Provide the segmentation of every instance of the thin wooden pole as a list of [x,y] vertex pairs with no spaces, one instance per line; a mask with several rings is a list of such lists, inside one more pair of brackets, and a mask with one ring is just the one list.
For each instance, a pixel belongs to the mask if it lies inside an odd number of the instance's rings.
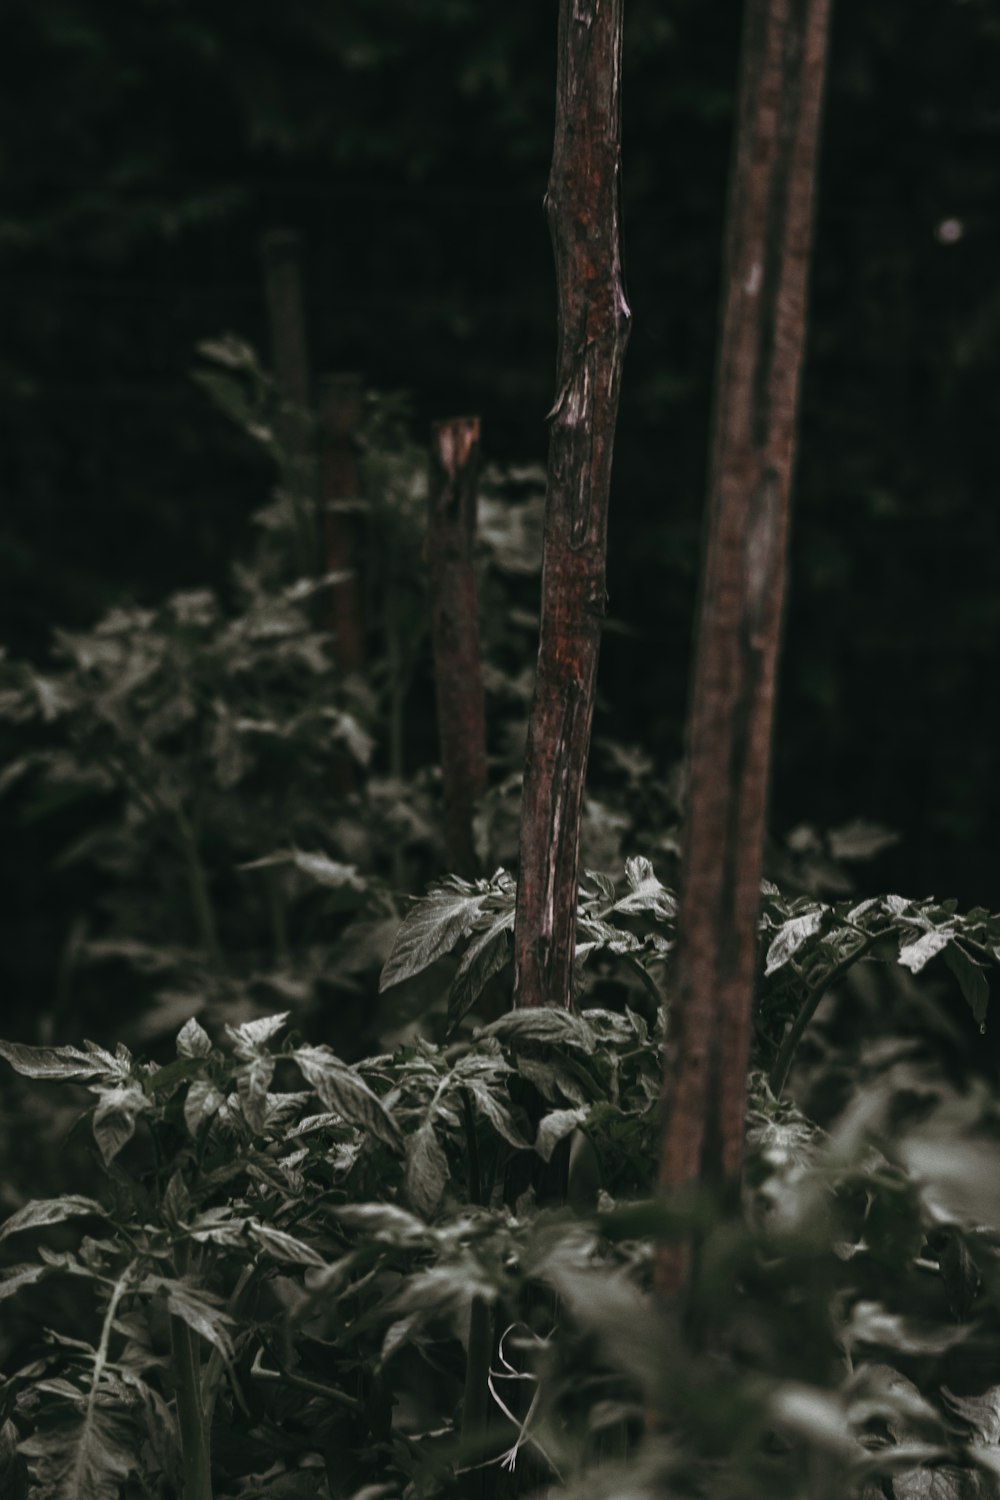
[[263,235],[261,249],[275,379],[280,402],[279,438],[284,454],[285,478],[294,508],[296,564],[305,576],[316,571],[316,532],[313,512],[315,479],[315,464],[311,430],[309,366],[301,269],[301,240],[296,232],[279,228]]
[[361,481],[353,438],[363,414],[363,390],[361,376],[354,374],[333,374],[323,378],[320,390],[321,462],[324,513],[325,570],[329,573],[344,573],[349,576],[328,588],[328,624],[334,636],[334,658],[345,674],[362,671],[365,661],[365,629],[358,508],[361,494]]
[[543,555],[540,644],[525,759],[514,955],[514,1006],[570,1005],[575,938],[580,820],[593,713],[598,652],[604,611],[608,500],[620,383],[630,318],[622,284],[619,211],[622,0],[560,0],[555,135],[546,204],[555,262],[558,298],[557,394],[551,417]]
[[478,417],[443,420],[432,425],[430,443],[429,519],[426,548],[429,579],[438,728],[443,775],[446,855],[449,871],[470,877],[477,872],[472,822],[475,803],[487,789],[487,769],[484,698],[480,664],[480,644],[474,554],[477,484],[480,448],[480,422]]
[[[680,912],[666,1045],[661,1184],[667,1190],[701,1182],[735,1197],[742,1160],[748,1053],[776,677],[785,584],[788,521],[803,348],[817,150],[830,0],[747,0],[741,59],[741,85],[728,207],[724,306],[717,372],[706,531],[688,733],[688,794],[683,843]],[[657,1282],[666,1295],[681,1291],[690,1272],[689,1246],[665,1246],[658,1257]]]

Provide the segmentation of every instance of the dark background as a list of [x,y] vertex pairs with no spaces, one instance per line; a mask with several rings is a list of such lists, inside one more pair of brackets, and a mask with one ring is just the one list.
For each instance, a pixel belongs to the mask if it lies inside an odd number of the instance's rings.
[[[551,262],[542,208],[552,129],[556,0],[489,5],[479,0],[198,0],[6,0],[0,22],[0,483],[0,638],[12,653],[43,659],[53,625],[87,625],[109,604],[221,579],[250,541],[249,518],[274,479],[263,457],[209,405],[190,379],[197,341],[232,330],[268,353],[258,252],[261,233],[276,226],[298,229],[305,243],[314,370],[362,369],[370,386],[411,391],[418,430],[433,416],[480,412],[488,454],[502,460],[544,459],[555,337]],[[835,11],[818,217],[773,804],[775,831],[866,815],[898,828],[903,841],[879,862],[876,881],[908,892],[1000,906],[993,710],[1000,616],[1000,512],[996,492],[1000,252],[1000,8],[990,0],[844,0]],[[599,730],[642,745],[665,770],[680,753],[705,463],[740,8],[730,0],[627,0],[624,153],[626,265],[634,322],[624,382],[611,519],[610,612],[635,633],[609,635],[602,660]],[[43,853],[24,830],[7,828],[8,866],[22,906],[44,904]],[[49,916],[30,915],[40,937]]]

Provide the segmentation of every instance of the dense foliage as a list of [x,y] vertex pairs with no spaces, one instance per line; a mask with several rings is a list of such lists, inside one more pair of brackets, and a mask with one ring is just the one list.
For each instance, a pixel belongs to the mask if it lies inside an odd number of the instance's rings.
[[[831,1129],[823,1131],[754,1073],[743,1220],[737,1225],[709,1193],[678,1204],[650,1198],[656,1167],[662,1007],[649,980],[667,951],[674,902],[646,862],[634,860],[622,885],[596,875],[581,914],[582,959],[590,966],[601,953],[642,966],[644,979],[618,1008],[514,1012],[474,1031],[455,1021],[450,1043],[424,1037],[352,1065],[288,1028],[287,1012],[227,1027],[217,1041],[193,1018],[178,1033],[174,1061],[145,1063],[125,1048],[0,1046],[1,1055],[25,1078],[95,1096],[83,1113],[101,1169],[101,1186],[27,1202],[0,1227],[12,1257],[0,1281],[8,1316],[2,1463],[12,1496],[234,1495],[240,1496],[460,1495],[489,1464],[498,1494],[629,1495],[978,1497],[996,1493],[1000,1202],[993,1183],[998,1115],[985,1092],[959,1092],[903,1042],[872,1049]],[[883,943],[911,972],[949,952],[977,1013],[985,1013],[985,982],[974,955],[996,945],[998,919],[889,898],[851,909],[781,899],[770,891],[764,925],[760,1058],[791,990],[799,1004]],[[399,933],[383,982],[396,984],[468,937],[457,979],[495,967],[484,957],[504,924],[510,883],[501,877],[474,886],[452,880],[414,907]],[[699,1271],[683,1323],[671,1325],[650,1290],[653,1243],[696,1228]],[[667,1411],[664,1428],[643,1436],[643,1411]]]

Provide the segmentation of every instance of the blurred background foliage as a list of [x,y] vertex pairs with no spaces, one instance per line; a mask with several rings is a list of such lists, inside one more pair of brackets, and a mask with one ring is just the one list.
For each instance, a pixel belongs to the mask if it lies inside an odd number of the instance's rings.
[[[466,0],[353,0],[194,5],[190,0],[6,0],[0,20],[0,288],[4,333],[0,355],[0,638],[14,654],[45,662],[53,627],[87,628],[109,607],[156,606],[174,590],[227,587],[233,562],[252,548],[251,519],[275,483],[273,460],[216,412],[190,377],[198,342],[230,331],[267,354],[259,238],[274,226],[299,230],[305,247],[310,343],[315,371],[361,369],[369,387],[411,392],[418,441],[430,417],[481,413],[487,456],[508,463],[544,459],[556,335],[551,260],[541,205],[551,144],[556,0],[493,7]],[[1000,13],[993,0],[888,0],[836,10],[820,195],[773,808],[775,830],[873,817],[901,830],[872,877],[910,893],[1000,905],[1000,801],[992,740],[1000,597],[1000,508],[994,503],[1000,276],[997,158]],[[680,754],[708,433],[724,206],[740,8],[733,0],[629,0],[624,130],[626,263],[635,326],[626,366],[611,517],[610,631],[602,659],[597,735],[640,747],[664,775]],[[0,805],[5,845],[4,948],[53,955],[80,894],[48,872],[56,831],[26,823],[8,801]],[[414,724],[415,741],[434,753],[429,725]]]

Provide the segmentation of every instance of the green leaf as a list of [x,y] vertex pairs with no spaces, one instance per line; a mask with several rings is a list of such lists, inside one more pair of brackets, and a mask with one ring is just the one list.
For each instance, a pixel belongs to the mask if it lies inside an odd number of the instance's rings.
[[779,970],[790,961],[808,939],[820,931],[825,913],[824,909],[820,908],[789,919],[780,926],[769,947],[765,967],[765,975],[769,976]]
[[189,1132],[193,1137],[197,1136],[202,1125],[216,1114],[224,1102],[224,1098],[222,1094],[211,1081],[204,1079],[196,1079],[189,1085],[184,1104],[184,1113],[185,1123]]
[[57,1426],[40,1428],[20,1445],[47,1500],[120,1500],[124,1484],[136,1467],[137,1434],[118,1408],[108,1405],[109,1395],[102,1389],[95,1398],[86,1402],[80,1395],[74,1407]]
[[237,1056],[247,1058],[258,1052],[287,1023],[290,1013],[286,1011],[263,1018],[251,1020],[234,1027],[227,1025],[225,1031],[234,1044],[234,1050]]
[[495,1037],[500,1041],[515,1048],[525,1042],[537,1042],[564,1045],[590,1053],[594,1051],[596,1040],[592,1031],[585,1021],[571,1012],[557,1007],[535,1007],[511,1012],[484,1028],[480,1034]]
[[32,1200],[8,1218],[0,1227],[0,1241],[14,1233],[29,1229],[45,1227],[75,1217],[90,1215],[106,1217],[105,1210],[93,1199],[77,1195],[65,1195],[61,1198],[42,1200]]
[[921,971],[931,959],[947,947],[952,940],[953,933],[949,929],[932,928],[916,940],[900,946],[897,962],[915,974]]
[[47,1274],[49,1267],[37,1264],[26,1264],[8,1267],[0,1277],[0,1301],[19,1292],[23,1287],[33,1284]]
[[71,1046],[54,1048],[36,1047],[0,1041],[0,1055],[6,1059],[18,1073],[33,1079],[44,1080],[82,1081],[103,1075],[107,1069],[98,1057]]
[[255,1220],[250,1220],[247,1224],[247,1234],[275,1259],[296,1264],[318,1267],[324,1267],[325,1263],[322,1257],[311,1247],[287,1232],[275,1228]]
[[294,1051],[294,1059],[307,1082],[315,1091],[327,1109],[338,1114],[351,1123],[362,1126],[390,1147],[400,1149],[402,1142],[400,1132],[378,1097],[356,1071],[341,1060],[329,1048],[325,1047],[300,1047]]
[[275,1058],[268,1053],[255,1052],[237,1068],[236,1075],[237,1089],[244,1116],[251,1129],[257,1134],[262,1134],[266,1127],[268,1109],[267,1092],[275,1069]]
[[586,879],[590,881],[603,901],[609,903],[614,903],[616,896],[616,889],[615,884],[611,877],[599,871],[587,869],[585,873]]
[[233,1353],[232,1343],[227,1326],[233,1321],[209,1294],[187,1282],[163,1277],[152,1276],[144,1279],[136,1289],[142,1293],[162,1295],[170,1312],[181,1320],[201,1337],[218,1349],[226,1361],[231,1361]]
[[453,877],[449,882],[417,901],[400,926],[380,979],[380,992],[421,972],[445,954],[470,933],[485,904],[493,893],[484,881],[475,886]]
[[137,1083],[97,1090],[99,1101],[92,1120],[93,1133],[105,1165],[109,1164],[133,1136],[139,1115],[152,1108],[152,1102]]
[[428,1119],[408,1137],[406,1144],[406,1162],[404,1174],[404,1188],[408,1199],[418,1211],[429,1217],[437,1205],[448,1179],[449,1172],[447,1158],[431,1123]]
[[545,1161],[549,1161],[557,1144],[585,1122],[589,1111],[583,1108],[554,1110],[542,1118],[539,1125],[534,1148]]
[[187,1226],[192,1239],[200,1243],[212,1243],[232,1248],[244,1245],[248,1222],[245,1218],[235,1217],[228,1207],[220,1206],[205,1211]]
[[678,912],[676,898],[661,883],[656,876],[651,863],[647,858],[636,857],[625,860],[626,879],[631,893],[615,903],[614,910],[625,914],[648,911],[664,920],[673,920]]
[[178,1056],[187,1058],[202,1057],[209,1055],[212,1049],[211,1039],[195,1017],[191,1017],[182,1028],[177,1037],[176,1045]]
[[990,994],[989,985],[984,971],[966,952],[959,943],[952,942],[944,951],[944,960],[955,976],[976,1022],[981,1024],[985,1022],[988,1013]]
[[19,1434],[17,1428],[12,1420],[8,1419],[0,1422],[0,1493],[8,1500],[28,1500],[29,1492],[27,1467],[24,1457],[18,1451]]
[[461,959],[449,992],[449,1013],[454,1021],[460,1020],[475,1002],[488,982],[505,967],[509,956],[508,933],[514,928],[514,909],[499,915],[487,928],[473,938]]
[[277,851],[272,854],[238,866],[242,870],[253,870],[291,865],[321,885],[331,888],[347,887],[358,890],[365,889],[365,882],[359,873],[357,865],[337,862],[320,853],[309,853],[302,850]]
[[509,1110],[506,1105],[490,1088],[483,1080],[469,1079],[464,1084],[471,1096],[479,1113],[487,1119],[500,1136],[516,1148],[527,1149],[529,1145],[517,1129]]

